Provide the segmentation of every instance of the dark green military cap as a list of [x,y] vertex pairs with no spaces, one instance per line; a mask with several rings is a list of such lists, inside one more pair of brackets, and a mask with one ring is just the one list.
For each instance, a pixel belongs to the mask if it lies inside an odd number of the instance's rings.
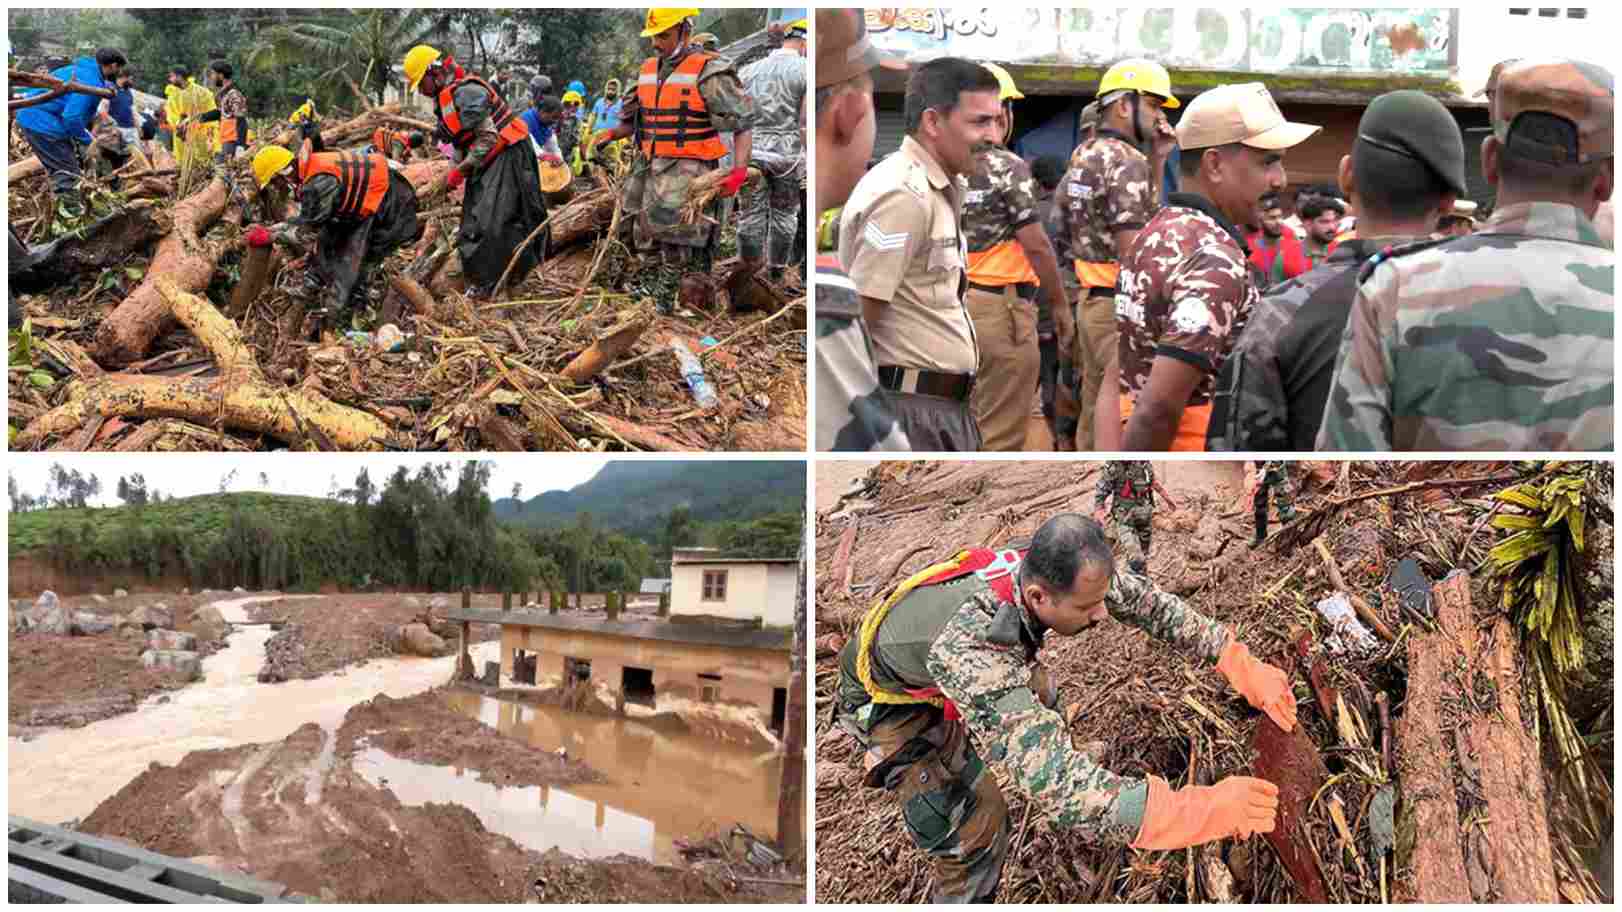
[[1387,93],[1371,100],[1358,125],[1358,140],[1374,147],[1420,161],[1429,166],[1454,193],[1461,196],[1468,194],[1462,134],[1454,118],[1440,102],[1423,91],[1401,90]]

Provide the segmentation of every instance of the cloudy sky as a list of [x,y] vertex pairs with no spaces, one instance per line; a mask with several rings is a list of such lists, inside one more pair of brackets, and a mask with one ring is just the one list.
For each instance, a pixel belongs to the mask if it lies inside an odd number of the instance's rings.
[[[223,476],[236,468],[230,491],[264,491],[325,497],[335,480],[339,488],[347,487],[363,466],[375,484],[381,485],[398,465],[407,465],[413,473],[423,463],[452,462],[454,472],[462,463],[477,456],[457,454],[363,454],[341,453],[303,454],[215,454],[167,453],[163,454],[94,454],[51,456],[43,454],[11,454],[7,471],[22,490],[37,497],[46,490],[51,463],[99,476],[103,491],[96,505],[117,505],[117,479],[124,474],[142,473],[149,489],[161,491],[166,498],[218,492]],[[495,464],[490,488],[493,497],[509,497],[514,483],[521,483],[525,500],[548,490],[566,490],[591,479],[610,459],[588,454],[482,455]],[[260,480],[261,472],[268,476],[268,486]]]

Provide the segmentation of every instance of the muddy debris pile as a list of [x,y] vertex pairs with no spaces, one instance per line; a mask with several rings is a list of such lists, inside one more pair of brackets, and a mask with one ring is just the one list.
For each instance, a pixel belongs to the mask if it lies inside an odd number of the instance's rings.
[[[1274,834],[1169,853],[1100,847],[1053,827],[993,763],[1008,804],[1012,840],[999,900],[1050,902],[1159,902],[1604,901],[1605,895],[1590,865],[1609,835],[1612,781],[1609,675],[1601,693],[1572,675],[1565,690],[1576,726],[1591,743],[1583,781],[1562,773],[1532,732],[1543,684],[1531,673],[1517,620],[1502,613],[1488,555],[1504,538],[1493,518],[1517,510],[1492,495],[1527,479],[1542,483],[1569,469],[1556,464],[1338,463],[1297,468],[1298,517],[1252,552],[1248,501],[1236,487],[1176,488],[1178,510],[1157,510],[1148,575],[1204,614],[1231,626],[1258,657],[1284,670],[1294,683],[1300,723],[1287,735],[1230,691],[1218,673],[1181,659],[1133,628],[1107,622],[1069,639],[1050,636],[1038,659],[1060,682],[1059,704],[1076,746],[1089,745],[1103,767],[1127,776],[1164,776],[1174,788],[1240,775],[1260,775],[1281,785],[1281,814]],[[895,583],[960,548],[1020,545],[1054,512],[1092,513],[1095,466],[882,463],[818,520],[818,705],[836,700],[839,648],[855,634],[865,610]],[[926,900],[933,870],[906,835],[896,803],[863,786],[861,749],[820,711],[817,742],[818,898],[826,901],[907,902]],[[1613,563],[1609,466],[1586,471],[1591,491],[1582,574],[1590,610],[1610,611],[1609,574],[1586,569]],[[1588,654],[1611,655],[1611,636],[1596,631]],[[1326,617],[1319,605],[1337,598],[1349,607],[1344,617]]]
[[[45,173],[18,161],[13,143],[8,215],[27,250],[27,269],[11,283],[31,329],[12,336],[9,405],[14,449],[147,450],[796,450],[805,447],[806,312],[803,287],[774,285],[726,260],[685,286],[674,316],[624,291],[635,270],[628,220],[619,205],[621,178],[603,169],[576,179],[573,198],[550,208],[550,255],[540,267],[485,299],[469,298],[452,245],[460,216],[460,192],[446,187],[447,161],[414,161],[398,172],[417,189],[425,233],[369,278],[363,332],[316,331],[299,296],[305,262],[249,253],[243,238],[248,225],[280,221],[288,202],[260,198],[243,157],[229,181],[181,169],[157,146],[116,175],[118,186],[94,180],[86,195],[95,215],[72,227],[55,218]],[[323,127],[331,146],[362,144],[377,125],[414,123],[391,104]],[[700,404],[689,382],[712,391],[716,402]]]

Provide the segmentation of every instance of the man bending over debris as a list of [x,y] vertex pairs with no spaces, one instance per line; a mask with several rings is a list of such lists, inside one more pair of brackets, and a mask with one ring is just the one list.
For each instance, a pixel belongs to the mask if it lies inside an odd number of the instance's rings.
[[[82,216],[84,208],[79,187],[82,150],[94,140],[89,129],[100,103],[96,96],[72,91],[44,103],[18,111],[15,120],[29,146],[49,174],[57,210],[70,219]],[[50,75],[64,82],[76,81],[83,85],[98,88],[109,88],[127,64],[126,56],[119,49],[103,48],[68,65],[55,69]],[[22,98],[45,93],[44,89],[24,91]]]
[[866,784],[896,793],[913,842],[936,858],[935,902],[980,902],[994,900],[1008,847],[1007,804],[969,736],[1061,827],[1074,829],[1089,840],[1144,849],[1174,849],[1273,829],[1278,788],[1265,780],[1235,776],[1211,786],[1171,790],[1165,779],[1121,777],[1098,766],[1094,758],[1072,746],[1065,722],[1056,711],[1057,685],[1035,658],[1047,630],[1068,637],[1111,616],[1216,667],[1238,693],[1288,731],[1296,724],[1296,704],[1285,673],[1255,659],[1227,628],[1202,616],[1143,576],[1118,570],[1099,523],[1074,513],[1052,517],[1038,529],[1028,551],[971,549],[911,576],[872,609],[843,651],[836,722],[866,747]]
[[713,244],[719,232],[718,207],[713,203],[695,224],[682,224],[679,216],[694,180],[716,169],[727,150],[718,133],[731,130],[734,134],[734,165],[719,189],[722,196],[735,196],[747,179],[747,164],[751,159],[755,104],[744,89],[730,60],[694,48],[689,41],[696,8],[649,8],[641,36],[650,39],[656,55],[643,61],[636,92],[625,98],[619,127],[598,133],[593,140],[595,148],[634,134],[641,151],[624,184],[624,214],[634,219],[634,243],[641,259],[636,292],[653,299],[660,314],[672,313],[685,273],[710,273]]
[[436,138],[450,143],[455,148],[457,162],[447,180],[451,191],[465,184],[461,224],[455,241],[471,297],[489,296],[521,245],[526,245],[512,271],[511,282],[520,283],[545,255],[546,235],[531,237],[547,218],[546,204],[540,188],[537,162],[524,120],[508,106],[501,93],[483,79],[467,72],[453,59],[426,45],[415,46],[407,53],[403,67],[411,89],[435,101]]
[[419,238],[418,199],[408,179],[392,170],[384,156],[376,152],[325,151],[311,123],[305,127],[306,139],[297,158],[283,146],[269,146],[256,153],[251,166],[261,192],[274,182],[295,190],[301,208],[294,218],[272,226],[251,226],[246,234],[249,245],[263,246],[273,241],[313,253],[314,261],[306,276],[310,295],[322,295],[320,311],[330,327],[339,330],[349,328],[349,302],[358,290],[364,302],[364,277],[403,244]]

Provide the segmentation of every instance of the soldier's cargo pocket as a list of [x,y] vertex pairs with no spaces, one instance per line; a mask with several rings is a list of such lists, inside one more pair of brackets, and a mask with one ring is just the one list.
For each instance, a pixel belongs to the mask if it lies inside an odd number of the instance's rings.
[[898,788],[905,823],[916,844],[925,851],[934,852],[951,848],[958,826],[972,811],[977,799],[973,792],[957,777],[948,772],[937,753],[916,761],[908,768]]

